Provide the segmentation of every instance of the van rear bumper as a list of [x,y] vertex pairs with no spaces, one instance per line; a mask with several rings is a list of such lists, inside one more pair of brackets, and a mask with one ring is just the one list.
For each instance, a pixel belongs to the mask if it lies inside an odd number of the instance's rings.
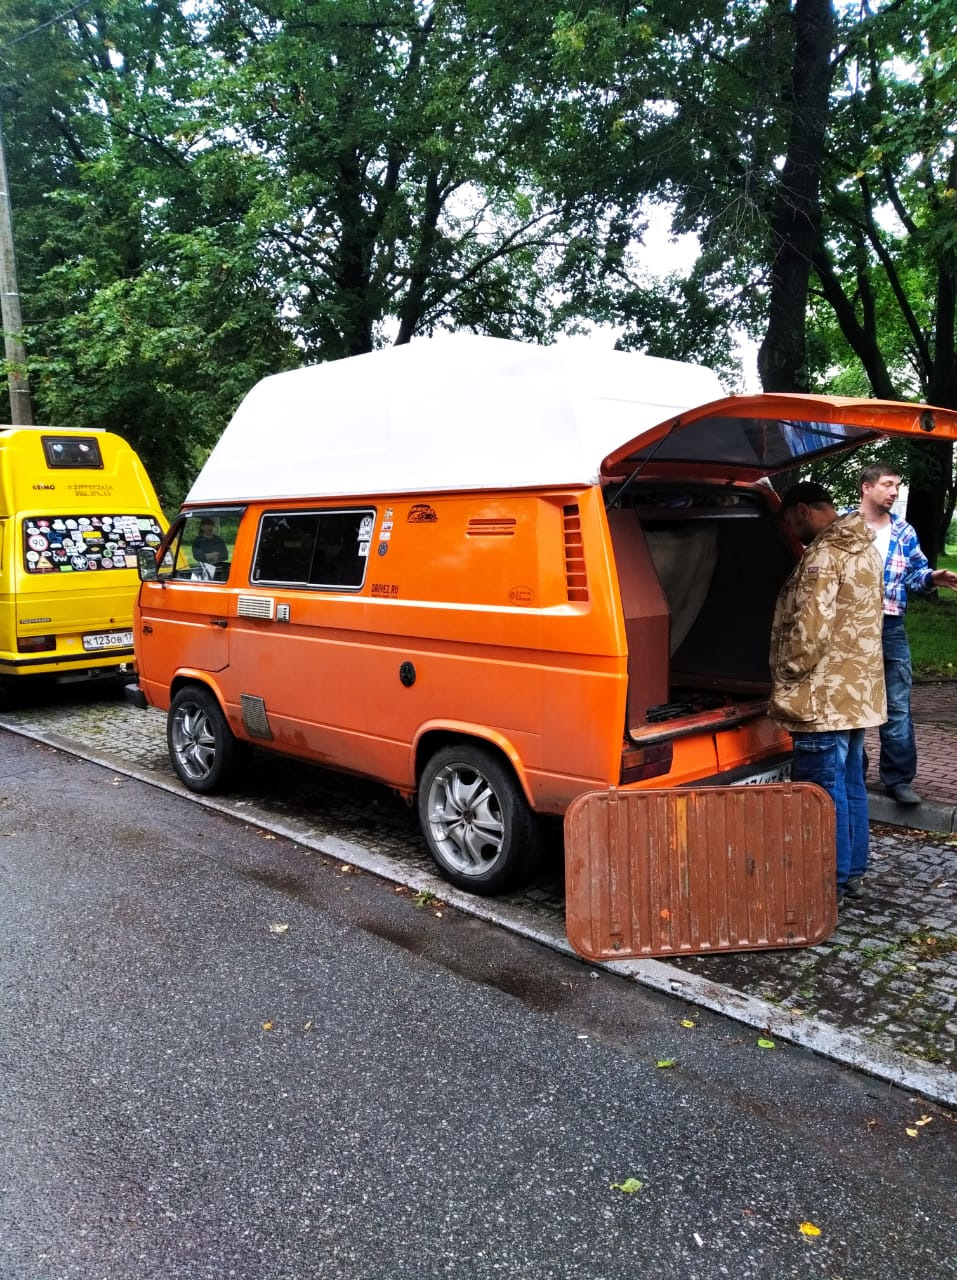
[[113,650],[101,658],[94,658],[89,654],[73,654],[67,655],[52,653],[34,657],[0,656],[0,674],[16,675],[27,674],[46,674],[55,676],[61,673],[78,672],[91,675],[97,672],[114,673],[123,668],[130,668],[134,655],[133,647]]
[[127,703],[139,709],[144,710],[148,709],[149,704],[140,686],[136,683],[129,683],[124,686],[124,698]]

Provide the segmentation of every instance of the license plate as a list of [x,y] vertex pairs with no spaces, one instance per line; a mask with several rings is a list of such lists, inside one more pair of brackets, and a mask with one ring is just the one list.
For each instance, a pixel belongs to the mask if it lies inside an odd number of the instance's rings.
[[131,630],[93,633],[83,635],[82,640],[84,651],[95,651],[118,648],[131,647],[133,643],[133,634]]
[[777,766],[751,775],[734,782],[730,785],[737,786],[767,784],[791,780],[791,764],[789,760]]

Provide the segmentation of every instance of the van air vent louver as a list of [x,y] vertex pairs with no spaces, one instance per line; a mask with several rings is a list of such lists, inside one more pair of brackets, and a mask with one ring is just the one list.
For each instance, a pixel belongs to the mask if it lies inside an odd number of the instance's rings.
[[567,600],[572,601],[588,601],[588,591],[579,505],[570,504],[563,507],[564,552]]
[[469,520],[466,530],[466,536],[470,537],[479,536],[514,536],[517,522],[514,517],[494,517],[490,518],[473,518]]

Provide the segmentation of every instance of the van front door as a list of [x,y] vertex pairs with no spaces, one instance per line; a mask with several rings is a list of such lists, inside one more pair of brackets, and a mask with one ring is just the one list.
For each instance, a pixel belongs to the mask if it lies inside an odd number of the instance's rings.
[[140,680],[152,702],[153,691],[166,691],[156,705],[167,705],[170,683],[182,671],[216,673],[229,665],[229,618],[233,596],[230,586],[232,553],[242,512],[241,508],[208,512],[191,512],[176,523],[161,558],[158,579],[141,583],[136,656]]
[[590,792],[573,801],[565,816],[566,924],[571,946],[588,960],[604,960],[808,946],[826,939],[837,924],[834,807],[829,795],[814,784],[788,784]]

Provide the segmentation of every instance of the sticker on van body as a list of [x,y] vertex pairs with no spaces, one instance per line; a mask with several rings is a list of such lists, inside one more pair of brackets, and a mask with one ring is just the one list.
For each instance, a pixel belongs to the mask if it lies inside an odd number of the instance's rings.
[[159,522],[154,517],[134,515],[63,516],[28,516],[23,519],[23,539],[25,568],[32,573],[84,572],[102,569],[109,570],[134,568],[136,549],[144,544],[155,546],[160,543],[162,531]]
[[437,514],[433,507],[425,503],[416,503],[410,508],[407,518],[407,523],[432,523],[437,522]]

